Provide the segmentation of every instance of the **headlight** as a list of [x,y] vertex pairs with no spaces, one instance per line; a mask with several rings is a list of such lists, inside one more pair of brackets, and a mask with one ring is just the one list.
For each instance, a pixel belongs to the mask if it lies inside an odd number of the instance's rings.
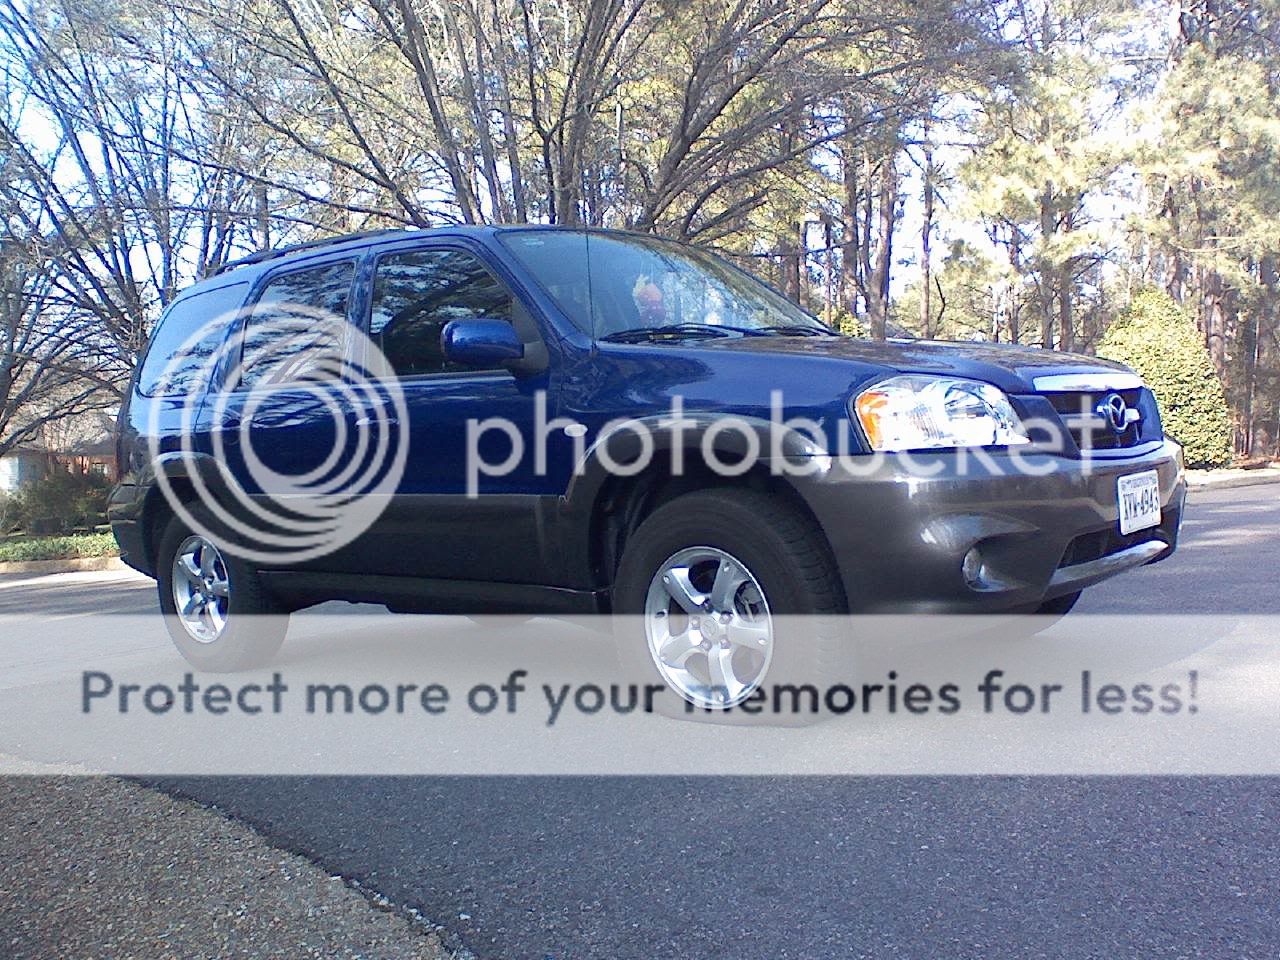
[[857,395],[852,402],[853,412],[864,431],[873,450],[888,451],[940,448],[999,446],[1030,443],[1029,439],[1006,394],[994,386],[977,381],[922,375],[902,375],[870,386]]

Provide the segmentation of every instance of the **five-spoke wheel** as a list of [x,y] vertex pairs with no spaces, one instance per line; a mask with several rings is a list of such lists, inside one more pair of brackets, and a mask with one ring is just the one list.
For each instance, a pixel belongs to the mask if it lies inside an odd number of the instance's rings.
[[645,629],[651,655],[658,670],[669,685],[688,700],[702,707],[725,707],[739,704],[756,689],[767,671],[773,653],[773,633],[769,607],[760,583],[742,562],[724,550],[708,546],[696,546],[680,550],[665,561],[653,576],[645,603]]
[[175,609],[182,625],[194,640],[201,643],[210,643],[217,640],[226,626],[230,603],[230,587],[226,561],[215,545],[201,535],[193,535],[186,538],[179,547],[173,561],[172,576],[172,591]]

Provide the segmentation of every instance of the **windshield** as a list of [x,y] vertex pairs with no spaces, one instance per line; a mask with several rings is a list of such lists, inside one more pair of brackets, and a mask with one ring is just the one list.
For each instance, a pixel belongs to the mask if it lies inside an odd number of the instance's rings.
[[534,229],[501,232],[500,240],[533,276],[579,329],[598,338],[624,338],[629,331],[666,330],[675,333],[701,328],[724,328],[725,332],[822,334],[830,332],[813,317],[748,274],[707,251],[661,239],[589,231]]

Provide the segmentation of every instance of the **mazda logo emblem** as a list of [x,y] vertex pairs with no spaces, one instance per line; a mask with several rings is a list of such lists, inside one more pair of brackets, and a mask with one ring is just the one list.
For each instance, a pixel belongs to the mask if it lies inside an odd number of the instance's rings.
[[1096,412],[1115,435],[1123,434],[1129,425],[1130,417],[1127,404],[1123,397],[1113,392],[1101,400],[1096,408]]

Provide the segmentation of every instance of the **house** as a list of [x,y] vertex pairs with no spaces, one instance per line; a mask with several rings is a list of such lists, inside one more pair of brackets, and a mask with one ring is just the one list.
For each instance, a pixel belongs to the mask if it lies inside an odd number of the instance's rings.
[[47,452],[29,445],[24,445],[11,450],[0,458],[0,493],[11,493],[23,486],[45,476],[49,460]]
[[104,411],[94,411],[48,425],[40,437],[15,447],[0,457],[0,493],[11,493],[44,477],[55,464],[78,473],[94,473],[115,481],[115,414]]

